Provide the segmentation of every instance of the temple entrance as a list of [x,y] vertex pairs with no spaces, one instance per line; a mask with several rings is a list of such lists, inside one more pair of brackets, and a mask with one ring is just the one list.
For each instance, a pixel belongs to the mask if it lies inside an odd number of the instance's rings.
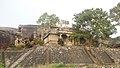
[[64,42],[65,40],[66,42],[67,36],[66,34],[62,34],[61,36]]

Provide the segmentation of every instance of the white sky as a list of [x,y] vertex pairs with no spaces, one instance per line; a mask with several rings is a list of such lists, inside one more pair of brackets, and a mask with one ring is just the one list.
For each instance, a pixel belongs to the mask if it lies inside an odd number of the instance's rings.
[[[0,0],[0,26],[16,27],[17,28],[19,24],[36,24],[37,19],[45,12],[47,12],[49,14],[55,14],[61,19],[67,20],[71,22],[73,22],[72,19],[74,14],[77,13],[78,13],[84,10],[84,9],[97,8],[103,8],[103,10],[107,11],[117,5],[118,2],[120,2],[120,0]],[[118,36],[120,34],[119,32]],[[118,29],[119,30],[120,32],[120,29]]]

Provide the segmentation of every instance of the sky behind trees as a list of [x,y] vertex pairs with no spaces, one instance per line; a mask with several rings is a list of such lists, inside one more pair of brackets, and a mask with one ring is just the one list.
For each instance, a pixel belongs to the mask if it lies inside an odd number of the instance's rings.
[[[120,0],[0,0],[0,26],[15,27],[17,28],[19,24],[37,24],[36,22],[41,15],[45,12],[47,12],[49,14],[55,14],[61,19],[67,20],[71,22],[71,23],[73,22],[72,19],[74,14],[77,13],[78,13],[84,10],[84,9],[97,8],[103,8],[103,10],[107,11],[117,5],[118,2],[120,2]],[[118,32],[119,30],[120,31],[120,28],[118,28]],[[118,34],[119,36],[120,32]]]

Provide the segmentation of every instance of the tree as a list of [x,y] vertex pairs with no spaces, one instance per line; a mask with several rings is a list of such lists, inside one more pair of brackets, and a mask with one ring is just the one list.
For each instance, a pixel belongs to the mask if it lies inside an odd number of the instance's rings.
[[44,14],[40,16],[37,22],[39,24],[40,23],[42,25],[51,25],[49,26],[53,25],[51,26],[55,25],[57,25],[55,24],[59,22],[59,18],[54,14],[50,15],[47,14],[49,13],[42,13]]
[[[2,64],[4,67],[5,68],[5,55],[4,50],[6,50],[7,49],[9,44],[10,44],[11,39],[10,36],[10,32],[8,31],[0,30],[0,45],[1,55],[2,63],[4,64]],[[0,61],[0,63],[1,63],[1,62]],[[1,66],[1,65],[0,64],[0,66]]]
[[[74,30],[74,31],[71,35],[70,39],[73,39],[74,41],[74,45],[76,41],[78,43],[76,44],[77,46],[79,42],[82,43],[80,42],[86,38],[88,39],[92,36],[88,33],[90,32],[86,30],[87,31],[83,30],[79,30],[79,31]],[[81,41],[81,39],[82,39],[82,40]]]
[[8,45],[9,45],[11,40],[10,35],[10,33],[8,31],[0,30],[0,48],[4,48],[6,51],[6,47],[9,47],[7,46],[3,46],[4,42],[5,43]]
[[101,8],[92,9],[94,8],[90,9],[87,9],[83,11],[80,13],[74,15],[74,19],[73,19],[75,23],[73,26],[73,27],[75,34],[74,32],[73,37],[77,35],[78,37],[76,38],[84,38],[91,39],[95,40],[100,38],[104,39],[109,37],[109,35],[111,35],[116,32],[116,28],[110,23],[109,17],[107,12],[102,10]]
[[110,10],[110,17],[112,21],[116,21],[116,22],[120,21],[120,2],[116,5],[118,6],[116,6],[111,9]]
[[61,24],[65,25],[66,28],[66,25],[69,25],[69,21],[64,20],[60,20],[62,21],[58,24],[60,24],[63,25]]
[[52,26],[56,26],[56,23],[60,22],[59,21],[59,16],[58,18],[55,14],[49,15],[47,14],[49,13],[44,12],[46,13],[42,13],[44,14],[40,16],[37,22],[39,24],[40,24],[39,32],[41,35],[41,39],[43,39],[44,34],[48,32],[49,31],[49,27]]

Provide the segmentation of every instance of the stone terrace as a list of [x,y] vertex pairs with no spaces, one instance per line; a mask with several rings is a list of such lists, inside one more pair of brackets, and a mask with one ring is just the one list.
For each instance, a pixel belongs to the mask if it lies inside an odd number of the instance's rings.
[[[26,67],[33,66],[41,64],[45,64],[60,63],[62,62],[66,64],[88,64],[86,65],[91,64],[96,64],[95,60],[94,60],[96,56],[97,58],[102,64],[102,65],[106,64],[104,65],[109,64],[107,65],[112,64],[120,64],[120,49],[115,49],[103,48],[105,49],[101,48],[89,48],[89,51],[86,47],[72,46],[41,46],[36,48],[35,47],[34,51],[29,54],[28,55],[28,56],[21,61],[18,66]],[[7,60],[12,61],[14,60],[12,59],[11,59],[7,56],[6,55],[10,55],[10,52],[9,54],[7,53],[4,55],[6,56]],[[21,55],[18,53],[18,55],[17,54],[16,52],[16,54],[17,56]],[[16,57],[13,54],[12,58]],[[24,52],[24,51],[21,53],[26,53],[28,52]],[[92,52],[89,52],[90,51]],[[93,56],[95,57],[92,57]]]

